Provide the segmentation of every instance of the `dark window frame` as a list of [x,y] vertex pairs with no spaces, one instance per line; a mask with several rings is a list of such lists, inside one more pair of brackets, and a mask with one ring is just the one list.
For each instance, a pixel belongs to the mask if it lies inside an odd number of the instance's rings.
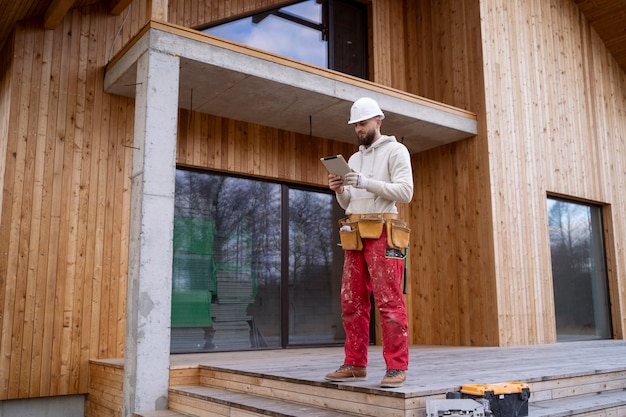
[[[597,305],[598,298],[592,297],[594,311],[606,318],[598,325],[599,318],[594,316],[596,336],[590,337],[583,334],[562,334],[559,338],[559,323],[556,322],[557,341],[592,340],[614,338],[612,297],[609,270],[610,259],[607,250],[607,239],[605,226],[607,211],[604,204],[556,194],[548,193],[546,202],[552,201],[556,204],[569,204],[584,207],[588,210],[590,220],[588,225],[591,229],[590,242],[590,262],[583,262],[579,259],[568,258],[571,264],[592,265],[597,256],[602,257],[599,269],[601,276],[597,276],[595,272],[591,271],[592,279],[591,286],[603,285],[601,297],[602,305]],[[548,221],[550,253],[552,268],[553,295],[555,306],[555,321],[557,318],[557,280],[563,278],[555,276],[556,261],[551,233],[550,211],[548,211]],[[605,334],[597,334],[603,327],[605,328]],[[604,312],[597,312],[601,307]],[[572,233],[568,228],[567,232]],[[550,209],[554,208],[554,204]]]
[[[305,1],[307,0],[299,0],[290,3],[259,9],[252,12],[235,16],[227,19],[223,19],[195,27],[195,30],[202,31],[236,21],[249,18],[255,23],[261,22],[266,16],[273,15],[321,32],[322,39],[328,42],[327,51],[327,68],[365,79],[369,81],[369,71],[372,41],[369,29],[370,19],[370,11],[368,5],[354,0],[317,0],[322,6],[322,23],[318,24],[281,10],[282,9]],[[353,24],[356,19],[358,24],[350,27],[356,26],[357,33],[349,34],[338,30],[334,22],[346,13],[346,8],[349,8],[358,15],[357,18],[351,17]],[[358,40],[352,43],[351,36]],[[339,43],[344,44],[343,48],[338,47]],[[343,7],[343,13],[337,11]]]

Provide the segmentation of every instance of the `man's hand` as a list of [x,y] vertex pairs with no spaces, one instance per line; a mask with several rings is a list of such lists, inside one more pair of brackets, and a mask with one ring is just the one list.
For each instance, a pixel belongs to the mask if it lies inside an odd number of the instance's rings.
[[366,188],[369,182],[368,178],[366,178],[363,174],[356,172],[351,172],[346,174],[344,180],[344,185],[349,185],[358,188]]
[[333,174],[329,174],[328,176],[329,180],[329,188],[334,191],[338,194],[342,194],[344,190],[343,186],[344,182],[341,176]]

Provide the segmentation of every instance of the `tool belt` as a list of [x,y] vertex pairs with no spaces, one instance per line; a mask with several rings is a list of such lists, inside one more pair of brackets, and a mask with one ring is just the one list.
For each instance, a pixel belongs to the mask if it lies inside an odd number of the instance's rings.
[[388,248],[403,249],[408,248],[410,235],[410,230],[407,226],[405,221],[397,219],[397,214],[393,213],[381,213],[379,214],[353,214],[339,220],[341,245],[344,250],[362,250],[363,246],[363,239],[378,239],[382,235],[383,227],[386,227]]

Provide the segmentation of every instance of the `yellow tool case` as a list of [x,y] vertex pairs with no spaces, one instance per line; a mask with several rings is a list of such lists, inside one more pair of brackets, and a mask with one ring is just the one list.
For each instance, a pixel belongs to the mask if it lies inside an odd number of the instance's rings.
[[477,384],[463,385],[461,388],[461,397],[476,400],[482,404],[485,409],[485,416],[504,417],[523,417],[528,416],[528,404],[530,396],[530,390],[527,384],[520,382],[503,382],[505,383],[487,384]]

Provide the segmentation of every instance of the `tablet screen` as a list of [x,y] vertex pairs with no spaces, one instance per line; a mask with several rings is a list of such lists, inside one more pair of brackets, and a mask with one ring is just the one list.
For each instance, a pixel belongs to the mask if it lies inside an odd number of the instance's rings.
[[343,177],[346,174],[352,170],[348,165],[343,156],[340,154],[338,155],[331,156],[320,158],[321,162],[325,165],[328,171],[333,174],[338,175]]

